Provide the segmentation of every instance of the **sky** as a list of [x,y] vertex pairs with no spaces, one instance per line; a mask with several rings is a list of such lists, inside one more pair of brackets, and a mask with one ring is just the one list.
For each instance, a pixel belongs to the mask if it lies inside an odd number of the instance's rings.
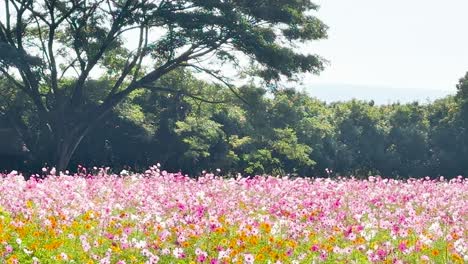
[[404,102],[439,98],[456,92],[455,84],[468,70],[468,0],[448,0],[444,1],[424,0],[395,0],[391,1],[375,0],[315,0],[314,3],[319,4],[320,8],[316,15],[329,26],[328,39],[305,45],[303,49],[308,52],[318,54],[330,62],[319,76],[307,75],[304,80],[304,89],[312,95],[328,101],[343,100],[355,97],[359,99],[373,99],[379,103],[387,103],[397,101]]

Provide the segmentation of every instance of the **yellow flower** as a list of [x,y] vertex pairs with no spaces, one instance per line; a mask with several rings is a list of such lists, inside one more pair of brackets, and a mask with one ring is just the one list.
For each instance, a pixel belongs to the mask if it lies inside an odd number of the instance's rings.
[[261,254],[256,255],[255,260],[260,261],[261,261],[265,260],[265,256],[264,255],[260,253]]
[[215,229],[215,232],[221,234],[225,232],[226,230],[226,229],[222,227],[219,227]]
[[283,240],[279,240],[278,242],[277,240],[277,244],[279,247],[283,247],[285,243]]
[[220,223],[224,223],[225,221],[225,217],[226,216],[222,215],[218,218],[218,220]]
[[26,207],[30,209],[33,208],[33,204],[34,205],[32,201],[30,200],[29,199],[26,203]]
[[16,255],[11,255],[7,260],[7,262],[5,263],[10,264],[17,263],[18,261],[18,259]]
[[313,238],[317,235],[313,232],[310,232],[308,236],[309,238],[309,240],[315,239]]
[[289,240],[287,244],[291,247],[294,248],[297,246],[297,242],[292,240]]
[[230,240],[229,245],[229,247],[234,248],[236,246],[237,242],[237,241],[233,239],[234,240]]
[[223,239],[220,241],[220,245],[224,246],[227,245],[229,244],[227,243],[229,243],[227,239],[223,238],[225,239]]
[[456,253],[452,253],[451,255],[452,259],[456,262],[463,263],[463,258],[459,255]]
[[111,248],[111,250],[117,253],[121,252],[121,251],[120,247],[112,245]]
[[275,261],[279,259],[280,256],[279,255],[277,252],[271,252],[270,254],[270,258]]
[[259,241],[259,238],[256,236],[252,236],[248,238],[250,239],[248,240],[250,244],[255,245],[257,245]]

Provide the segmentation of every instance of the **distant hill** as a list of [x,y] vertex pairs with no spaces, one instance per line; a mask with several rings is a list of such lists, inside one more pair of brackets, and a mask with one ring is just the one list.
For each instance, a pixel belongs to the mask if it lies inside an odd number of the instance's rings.
[[398,102],[403,103],[410,103],[416,101],[423,103],[431,102],[433,101],[456,93],[455,88],[453,91],[447,90],[419,89],[407,89],[373,86],[375,87],[368,86],[337,84],[314,84],[308,85],[304,84],[302,90],[314,97],[327,102],[346,101],[353,99],[357,99],[369,101],[372,100],[377,104],[381,105],[394,103]]

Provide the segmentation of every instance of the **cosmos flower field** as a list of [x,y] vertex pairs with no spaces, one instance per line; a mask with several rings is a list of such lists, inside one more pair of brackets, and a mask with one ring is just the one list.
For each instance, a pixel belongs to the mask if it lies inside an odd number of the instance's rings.
[[102,170],[92,176],[88,174],[54,176],[26,181],[16,173],[0,176],[0,263],[245,263],[468,263],[468,179],[460,177],[449,181],[441,179],[433,180],[426,179],[399,181],[371,177],[367,180],[341,179],[257,177],[228,179],[207,174],[197,179],[163,172],[155,165],[142,174],[112,175]]

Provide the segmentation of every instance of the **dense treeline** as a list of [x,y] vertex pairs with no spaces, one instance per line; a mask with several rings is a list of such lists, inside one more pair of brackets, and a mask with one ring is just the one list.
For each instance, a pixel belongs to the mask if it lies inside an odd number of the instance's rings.
[[[312,176],[332,174],[364,176],[377,174],[395,177],[415,177],[443,175],[449,177],[468,173],[468,137],[468,75],[459,82],[457,95],[444,98],[429,104],[397,104],[377,106],[370,102],[354,100],[347,102],[327,104],[293,89],[268,90],[251,85],[241,87],[237,95],[224,88],[198,80],[186,71],[176,71],[159,81],[158,85],[166,89],[166,93],[138,90],[115,109],[111,118],[83,140],[72,160],[71,167],[81,164],[88,166],[104,165],[119,169],[125,166],[140,170],[159,161],[168,170],[185,172],[195,176],[203,170],[221,169],[226,174],[286,174]],[[37,169],[53,150],[49,149],[44,134],[38,126],[34,139],[22,146],[23,154],[17,154],[17,160],[27,159],[26,163],[14,163],[10,160],[3,159],[3,167],[19,166],[23,169]],[[25,119],[31,128],[35,126],[34,111],[30,109],[28,99],[18,92],[12,101],[2,101],[2,127],[15,130],[15,118]],[[88,86],[107,86],[107,80],[89,81]],[[89,104],[93,104],[97,96],[89,92],[87,99]],[[2,93],[12,92],[4,82]],[[26,146],[28,155],[24,155]]]

